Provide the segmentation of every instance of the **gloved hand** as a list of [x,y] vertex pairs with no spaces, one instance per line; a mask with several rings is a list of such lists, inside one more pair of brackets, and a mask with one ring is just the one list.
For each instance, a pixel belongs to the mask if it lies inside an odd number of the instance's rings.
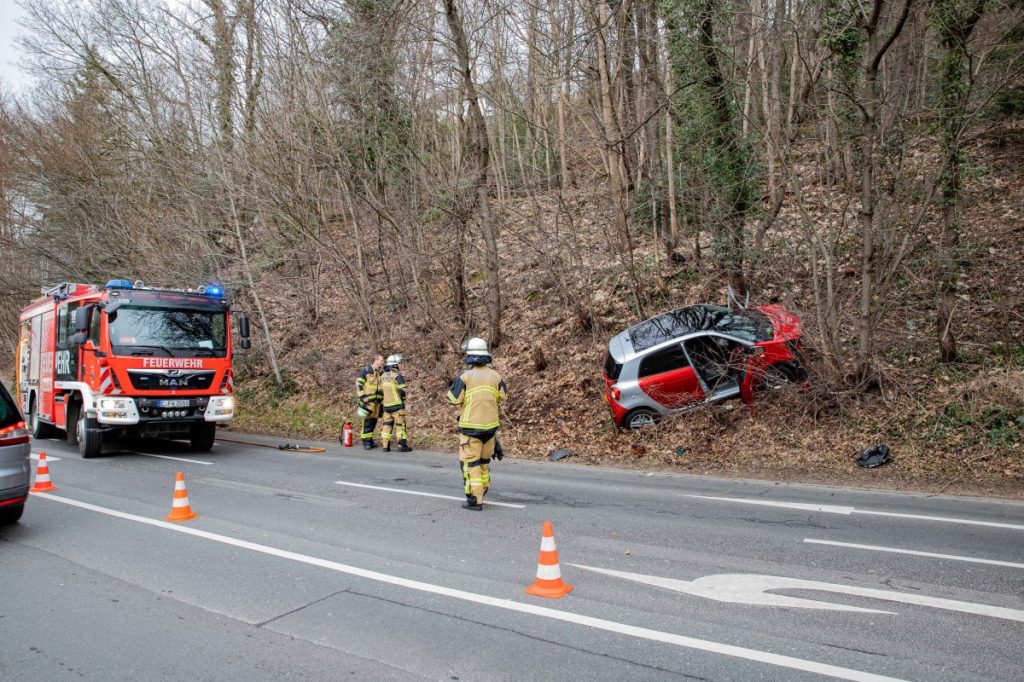
[[493,455],[493,458],[500,461],[504,458],[504,453],[500,443],[496,438],[495,441],[495,447]]

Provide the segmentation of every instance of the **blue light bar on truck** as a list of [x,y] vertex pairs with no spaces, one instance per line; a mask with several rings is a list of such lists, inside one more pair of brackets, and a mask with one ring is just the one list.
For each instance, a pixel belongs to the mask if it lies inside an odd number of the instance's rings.
[[106,289],[133,289],[133,285],[131,281],[127,279],[113,279],[109,280],[105,286]]
[[218,284],[209,284],[204,286],[201,290],[203,294],[213,297],[218,298],[223,297],[224,293],[224,290],[222,286]]

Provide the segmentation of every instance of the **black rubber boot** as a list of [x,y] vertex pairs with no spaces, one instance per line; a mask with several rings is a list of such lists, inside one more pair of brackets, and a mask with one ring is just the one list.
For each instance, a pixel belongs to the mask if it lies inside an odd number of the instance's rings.
[[363,444],[364,450],[371,450],[375,448],[376,444],[371,440],[363,440]]
[[384,452],[390,452],[391,450],[391,445],[390,441],[386,443],[383,449]]
[[462,508],[469,510],[478,511],[483,511],[483,504],[478,504],[474,501],[467,501],[462,504]]
[[399,440],[399,452],[411,452],[412,449],[405,440]]

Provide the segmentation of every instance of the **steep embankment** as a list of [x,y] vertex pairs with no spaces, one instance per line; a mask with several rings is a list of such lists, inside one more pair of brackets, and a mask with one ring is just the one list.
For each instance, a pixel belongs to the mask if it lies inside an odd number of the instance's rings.
[[[971,150],[978,169],[967,187],[955,326],[963,361],[946,367],[935,363],[935,265],[927,245],[938,239],[939,216],[931,216],[922,224],[920,246],[909,253],[906,271],[889,292],[891,306],[877,339],[883,381],[868,393],[825,384],[812,365],[811,384],[763,395],[754,414],[738,403],[706,408],[638,433],[617,433],[601,397],[601,369],[608,337],[638,320],[623,264],[614,251],[607,206],[592,189],[511,200],[500,209],[505,341],[496,352],[495,366],[507,376],[511,394],[504,421],[503,442],[512,457],[540,459],[553,447],[572,449],[575,461],[613,466],[959,492],[983,492],[1012,496],[1024,495],[1024,319],[1021,312],[1024,299],[1024,168],[1020,130],[1011,129],[978,141]],[[260,349],[239,363],[240,416],[234,427],[289,436],[334,438],[342,422],[354,416],[354,375],[372,352],[343,289],[328,278],[321,293],[323,316],[313,328],[295,289],[267,286],[265,303],[288,379],[285,388],[273,385]],[[442,397],[461,362],[452,345],[394,300],[382,294],[374,303],[386,326],[383,352],[404,354],[403,370],[411,388],[409,416],[412,443],[418,448],[455,451],[454,414]],[[780,301],[802,314],[813,359],[816,331],[810,269],[803,244],[799,211],[790,197],[767,236],[777,253],[791,251],[792,263],[755,263],[753,278],[755,302]],[[724,289],[706,261],[696,262],[684,236],[684,265],[660,259],[652,239],[640,237],[634,256],[635,267],[652,300],[648,313],[694,302],[724,302]],[[836,205],[846,205],[845,219],[855,222],[856,199],[832,195],[806,171],[805,202],[815,221],[835,220]],[[877,470],[859,470],[853,462],[858,451],[880,441],[890,445],[896,459]],[[856,270],[856,251],[838,252],[840,276],[851,277]],[[482,305],[482,273],[468,270],[470,301]],[[936,161],[923,152],[908,157],[923,169]],[[280,275],[271,268],[262,275],[268,286]],[[593,318],[590,328],[580,322],[577,308]],[[470,254],[469,263],[483,263],[480,254]]]

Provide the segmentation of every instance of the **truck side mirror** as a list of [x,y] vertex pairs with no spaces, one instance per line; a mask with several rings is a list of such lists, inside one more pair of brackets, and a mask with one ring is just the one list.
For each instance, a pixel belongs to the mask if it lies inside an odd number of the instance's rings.
[[71,336],[71,343],[76,346],[81,346],[87,340],[87,336],[85,332],[78,332]]
[[249,318],[244,314],[239,314],[238,321],[240,340],[240,347],[244,350],[248,350],[251,348]]
[[85,306],[75,310],[74,327],[75,331],[84,334],[90,329],[92,308],[91,306]]

